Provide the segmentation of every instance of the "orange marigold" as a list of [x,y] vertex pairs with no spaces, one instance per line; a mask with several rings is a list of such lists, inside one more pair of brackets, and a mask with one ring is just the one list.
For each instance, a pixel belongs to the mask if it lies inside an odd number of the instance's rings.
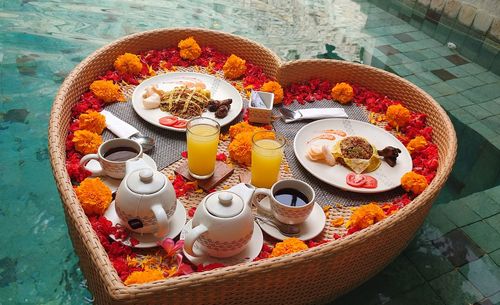
[[272,252],[269,257],[276,257],[280,256],[297,252],[308,249],[308,247],[304,242],[297,238],[287,238],[282,241],[283,242],[278,242],[274,248],[273,248]]
[[401,185],[405,191],[410,192],[410,191],[417,195],[423,192],[424,190],[428,185],[427,181],[425,177],[425,176],[419,174],[412,171],[410,171],[402,176],[401,181]]
[[254,133],[253,131],[248,131],[244,132],[238,133],[230,143],[228,147],[229,154],[232,160],[242,165],[249,166],[251,165],[252,138]]
[[111,189],[98,178],[86,178],[75,189],[76,194],[84,211],[88,215],[102,215],[106,210],[109,206],[112,200],[112,193]]
[[332,88],[331,93],[332,98],[342,104],[344,104],[348,103],[352,100],[354,96],[354,92],[352,87],[347,83],[343,82],[339,83],[338,83]]
[[130,74],[135,75],[139,74],[142,70],[142,64],[139,57],[137,55],[130,53],[125,53],[125,54],[118,56],[114,63],[114,66],[116,70],[123,74]]
[[257,131],[264,130],[264,128],[254,126],[245,121],[243,121],[234,125],[230,126],[229,133],[231,139],[235,139],[233,138],[238,134],[243,132],[252,131],[252,132]]
[[178,46],[180,50],[180,57],[186,60],[194,60],[198,58],[201,54],[201,49],[195,39],[191,36],[186,39],[182,40],[178,43]]
[[90,85],[90,89],[95,96],[100,99],[107,103],[117,101],[124,102],[125,98],[122,93],[119,85],[115,84],[110,80],[96,80]]
[[283,101],[284,93],[283,89],[279,83],[275,81],[269,81],[265,83],[264,83],[260,89],[261,91],[274,93],[274,104],[279,104]]
[[246,61],[233,54],[230,55],[226,61],[223,67],[224,76],[229,79],[236,79],[243,75],[245,73],[246,69],[246,64],[245,66]]
[[386,216],[383,210],[380,206],[375,203],[371,203],[366,205],[363,205],[355,209],[349,220],[347,221],[346,226],[347,228],[354,227],[361,229],[366,228],[386,218]]
[[335,227],[339,227],[343,225],[344,223],[344,218],[342,217],[338,217],[340,218],[337,218],[331,221],[331,224]]
[[102,143],[102,137],[96,133],[91,131],[85,130],[76,130],[74,133],[73,141],[75,145],[75,149],[79,152],[83,154],[89,154],[97,152],[98,148]]
[[417,136],[409,142],[406,147],[410,153],[411,154],[415,151],[419,151],[426,147],[427,146],[427,142],[425,138],[422,136]]
[[392,127],[397,128],[403,127],[409,122],[411,115],[410,111],[406,108],[400,104],[396,104],[388,107],[386,111],[386,118],[388,122]]
[[83,130],[87,130],[98,134],[101,134],[106,126],[106,121],[105,116],[98,112],[91,110],[84,113],[83,113],[79,116],[78,120],[79,128]]
[[130,274],[125,281],[125,285],[138,284],[151,282],[164,279],[165,278],[164,274],[162,270],[156,269],[145,268],[145,270],[143,271],[135,271]]

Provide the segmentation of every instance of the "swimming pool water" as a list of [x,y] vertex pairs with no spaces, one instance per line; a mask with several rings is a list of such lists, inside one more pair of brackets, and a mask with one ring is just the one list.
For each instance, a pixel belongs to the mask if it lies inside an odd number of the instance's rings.
[[[48,159],[47,128],[51,104],[59,86],[74,66],[99,47],[127,34],[163,27],[201,27],[234,33],[257,41],[272,49],[284,60],[321,57],[359,61],[397,73],[418,85],[436,98],[452,117],[459,137],[459,154],[454,172],[419,234],[405,252],[375,278],[334,303],[336,304],[465,304],[477,302],[500,304],[500,191],[499,187],[500,105],[500,77],[471,62],[456,64],[449,60],[455,53],[413,26],[365,0],[307,1],[279,0],[210,1],[54,0],[0,0],[0,235],[0,304],[84,304],[93,297],[86,289],[67,231],[63,211],[53,179]],[[438,76],[434,70],[444,70],[454,75],[453,80]],[[460,256],[458,252],[466,248],[474,255]]]

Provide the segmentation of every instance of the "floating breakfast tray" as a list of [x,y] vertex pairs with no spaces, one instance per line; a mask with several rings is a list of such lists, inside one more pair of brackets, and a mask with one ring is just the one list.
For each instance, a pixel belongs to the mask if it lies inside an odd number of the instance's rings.
[[[364,65],[334,60],[302,60],[283,64],[275,54],[261,45],[244,38],[221,32],[191,28],[172,28],[155,30],[127,36],[100,49],[89,56],[70,73],[62,85],[52,107],[49,129],[49,151],[55,179],[62,201],[71,238],[83,272],[97,304],[298,304],[327,302],[359,285],[378,272],[398,255],[406,246],[422,223],[432,204],[450,173],[456,154],[456,137],[452,124],[444,111],[428,94],[409,82],[393,74]],[[111,67],[116,57],[126,52],[138,53],[142,51],[176,46],[179,41],[192,35],[200,45],[215,46],[219,51],[229,54],[235,54],[261,67],[268,76],[276,78],[282,86],[316,77],[326,78],[333,83],[344,81],[358,84],[405,102],[408,108],[428,115],[427,124],[433,128],[433,141],[438,146],[440,162],[436,177],[424,192],[397,213],[366,229],[346,237],[289,255],[236,265],[140,285],[125,286],[117,274],[76,197],[65,166],[65,141],[71,117],[71,109],[93,81]],[[237,175],[232,175],[220,188],[237,183]],[[183,203],[188,207],[194,206],[200,198],[192,197]],[[335,230],[327,226],[324,235],[331,236]],[[349,209],[334,211],[348,217]],[[167,175],[172,173],[174,164],[165,169]],[[173,138],[182,136],[167,134]]]

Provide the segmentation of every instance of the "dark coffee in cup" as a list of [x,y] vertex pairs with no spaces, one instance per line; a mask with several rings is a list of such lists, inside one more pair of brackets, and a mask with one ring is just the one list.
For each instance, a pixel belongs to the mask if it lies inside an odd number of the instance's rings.
[[301,192],[295,189],[289,188],[285,188],[279,190],[274,193],[274,198],[282,204],[289,206],[294,206],[298,207],[307,205],[309,202],[309,200],[306,195],[305,195]]
[[104,153],[104,158],[110,161],[126,161],[135,157],[140,153],[131,147],[115,147],[108,150],[108,151]]

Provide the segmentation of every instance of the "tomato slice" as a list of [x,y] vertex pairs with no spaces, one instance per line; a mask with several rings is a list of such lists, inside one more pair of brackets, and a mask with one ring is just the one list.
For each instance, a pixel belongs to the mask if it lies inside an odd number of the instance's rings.
[[179,119],[177,117],[173,116],[166,116],[161,118],[160,117],[159,122],[160,124],[166,126],[173,126]]
[[366,180],[365,175],[352,173],[349,173],[346,177],[346,183],[351,186],[354,187],[358,188],[363,187],[364,184]]
[[185,120],[179,120],[173,124],[172,127],[181,129],[182,128],[186,128],[187,124],[187,121]]
[[379,185],[378,184],[377,180],[373,177],[368,175],[364,175],[365,177],[365,181],[362,187],[367,188],[371,188],[369,189],[375,188]]

